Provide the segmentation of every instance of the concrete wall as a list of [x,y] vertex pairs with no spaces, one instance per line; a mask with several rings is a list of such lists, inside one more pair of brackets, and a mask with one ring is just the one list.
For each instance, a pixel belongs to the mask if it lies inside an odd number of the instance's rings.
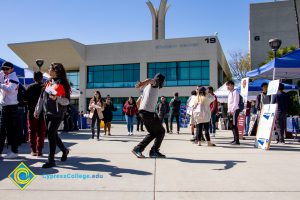
[[[267,59],[268,51],[271,50],[268,43],[269,39],[274,38],[278,38],[282,40],[282,47],[293,45],[298,46],[297,32],[297,28],[295,18],[294,5],[292,0],[288,0],[290,1],[285,1],[265,3],[250,4],[250,26],[249,28],[250,32],[249,36],[251,60],[252,68],[257,68],[260,63]],[[300,0],[297,0],[297,7],[298,13],[300,16]],[[255,36],[259,36],[261,40],[255,41]]]

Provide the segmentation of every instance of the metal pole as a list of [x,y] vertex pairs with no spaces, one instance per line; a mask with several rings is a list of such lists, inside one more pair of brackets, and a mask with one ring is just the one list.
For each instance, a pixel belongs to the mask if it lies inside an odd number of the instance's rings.
[[[273,80],[275,80],[276,72],[275,61],[276,63],[276,50],[274,50],[274,62],[273,75]],[[271,100],[270,104],[272,104],[273,100],[273,95],[271,95]]]

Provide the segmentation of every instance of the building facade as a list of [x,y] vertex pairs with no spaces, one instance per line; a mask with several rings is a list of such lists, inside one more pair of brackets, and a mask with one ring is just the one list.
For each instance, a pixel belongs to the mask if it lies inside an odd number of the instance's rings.
[[[285,47],[293,45],[297,47],[299,45],[297,29],[295,13],[294,4],[294,0],[287,0],[285,1],[279,1],[264,3],[256,3],[250,5],[250,15],[249,38],[249,46],[251,58],[251,62],[252,68],[257,68],[261,63],[267,59],[270,49],[268,41],[273,38],[278,38],[282,40],[282,44],[281,47]],[[299,15],[300,13],[300,0],[296,0],[296,4]]]
[[41,58],[45,60],[45,66],[41,69],[46,71],[51,62],[59,62],[63,63],[67,71],[73,87],[77,88],[81,91],[78,100],[74,99],[73,102],[79,102],[79,110],[86,111],[89,100],[93,95],[95,90],[99,90],[103,97],[110,95],[113,99],[114,103],[121,107],[122,103],[130,96],[138,97],[141,91],[134,88],[137,81],[152,77],[159,72],[166,76],[166,87],[162,89],[160,94],[170,98],[178,91],[183,100],[187,99],[191,92],[198,85],[208,86],[210,85],[216,88],[225,82],[231,75],[226,59],[218,39],[216,36],[155,40],[107,44],[85,45],[69,39],[35,42],[12,44],[8,45],[30,68],[34,68],[36,59]]

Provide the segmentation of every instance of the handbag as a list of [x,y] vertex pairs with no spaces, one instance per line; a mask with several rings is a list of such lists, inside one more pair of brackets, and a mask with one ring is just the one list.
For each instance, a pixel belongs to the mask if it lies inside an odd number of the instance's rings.
[[88,116],[89,119],[92,119],[93,118],[93,114],[95,113],[91,112],[90,112]]
[[193,115],[193,107],[191,107],[187,106],[186,113],[191,116]]

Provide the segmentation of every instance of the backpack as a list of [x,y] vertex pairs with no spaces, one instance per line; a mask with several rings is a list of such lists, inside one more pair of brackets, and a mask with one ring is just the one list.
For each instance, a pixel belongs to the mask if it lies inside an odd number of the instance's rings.
[[244,103],[243,98],[239,93],[239,108],[240,112],[244,110]]
[[10,82],[18,85],[18,90],[17,99],[19,103],[17,104],[20,106],[24,106],[25,104],[24,98],[26,90],[24,86],[20,83],[14,80],[9,80]]

